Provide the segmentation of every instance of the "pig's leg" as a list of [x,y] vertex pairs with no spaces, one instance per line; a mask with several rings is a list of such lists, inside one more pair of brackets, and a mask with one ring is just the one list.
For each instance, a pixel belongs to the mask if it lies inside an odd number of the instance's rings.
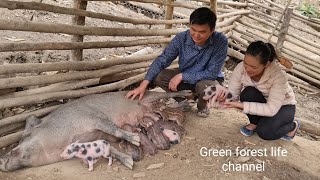
[[143,153],[141,148],[143,145],[143,143],[141,137],[139,133],[139,129],[136,127],[129,124],[126,124],[122,126],[121,129],[131,132],[135,132],[139,134],[140,140],[140,147],[137,146],[130,143],[130,142],[123,140],[123,143],[127,153],[129,155],[133,158],[134,161],[138,161],[142,159],[143,157]]
[[[100,158],[100,157],[96,158],[93,158],[93,164],[96,164]],[[82,159],[82,162],[86,165],[88,165],[88,160],[86,159]]]
[[108,164],[108,166],[111,166],[112,164],[112,157],[110,153],[106,158],[108,158],[109,159]]
[[[133,133],[122,130],[118,127],[111,121],[105,120],[101,118],[99,118],[98,122],[96,125],[96,129],[104,132],[111,135],[118,137],[122,139],[125,139],[130,142],[134,144],[139,146],[140,144],[140,138],[138,134]],[[125,154],[120,152],[114,148],[112,147],[110,147],[111,150],[111,154],[123,164],[127,167],[131,169],[133,168],[133,159],[129,156]]]
[[103,156],[104,158],[109,159],[109,161],[108,165],[111,166],[112,162],[112,158],[111,153],[110,145],[107,141],[103,141],[104,145],[103,143],[103,150],[104,148],[103,153],[104,151]]
[[[117,159],[124,165],[130,169],[133,169],[133,159],[129,156],[119,151],[111,146],[110,145],[111,154]],[[110,159],[109,160],[110,162]]]
[[138,134],[125,131],[116,126],[112,121],[100,119],[100,122],[96,124],[96,129],[100,130],[108,134],[109,134],[113,135],[122,139],[124,139],[130,142],[135,145],[140,146],[140,138],[138,135]]
[[94,161],[92,157],[88,156],[90,157],[87,157],[87,159],[89,167],[88,171],[92,171],[93,169],[93,163],[94,165],[93,161]]

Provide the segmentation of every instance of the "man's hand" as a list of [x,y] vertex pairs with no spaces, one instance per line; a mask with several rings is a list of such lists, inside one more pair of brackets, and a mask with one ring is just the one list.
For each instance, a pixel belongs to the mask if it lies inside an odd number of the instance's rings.
[[148,80],[144,80],[140,85],[140,86],[131,91],[130,91],[126,94],[126,98],[128,98],[128,100],[131,96],[131,100],[135,99],[135,97],[139,95],[139,102],[142,99],[145,93],[147,87],[149,83],[149,81]]
[[171,79],[169,83],[169,89],[172,91],[177,91],[177,87],[180,83],[182,80],[182,73],[180,73],[178,74]]

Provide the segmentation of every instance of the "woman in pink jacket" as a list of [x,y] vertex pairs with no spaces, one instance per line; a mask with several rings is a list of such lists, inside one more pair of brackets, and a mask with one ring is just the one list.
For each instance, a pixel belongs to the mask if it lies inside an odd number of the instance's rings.
[[[295,120],[294,121],[296,99],[295,98],[294,93],[288,82],[286,73],[275,59],[277,58],[275,50],[272,44],[259,41],[257,41],[250,44],[246,51],[244,61],[237,65],[230,79],[228,90],[230,91],[234,98],[241,101],[227,102],[224,103],[225,107],[232,108],[237,108],[243,110],[243,112],[247,114],[250,123],[240,128],[240,132],[245,136],[251,136],[256,132],[261,139],[270,140],[282,139],[285,140],[291,140],[295,135],[301,123]],[[224,95],[220,95],[222,100]]]

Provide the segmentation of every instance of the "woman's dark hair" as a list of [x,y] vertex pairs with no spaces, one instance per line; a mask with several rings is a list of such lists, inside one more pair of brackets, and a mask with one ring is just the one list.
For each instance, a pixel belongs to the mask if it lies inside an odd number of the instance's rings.
[[191,15],[190,16],[190,25],[195,24],[201,25],[206,24],[208,24],[211,30],[213,30],[215,28],[216,24],[217,17],[216,17],[215,13],[208,8],[204,7],[202,7],[193,11]]
[[277,55],[273,45],[269,43],[265,43],[261,41],[255,41],[250,44],[247,49],[246,54],[256,57],[259,59],[260,63],[265,65],[266,64],[269,62],[271,62],[275,59],[277,59]]

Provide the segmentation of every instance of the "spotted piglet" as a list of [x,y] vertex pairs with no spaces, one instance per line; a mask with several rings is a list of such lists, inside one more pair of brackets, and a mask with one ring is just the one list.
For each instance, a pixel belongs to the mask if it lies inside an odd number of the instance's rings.
[[112,162],[112,158],[110,150],[110,145],[107,141],[103,140],[96,140],[96,141],[84,143],[79,143],[79,141],[77,141],[67,146],[63,152],[60,156],[65,159],[70,159],[74,157],[77,157],[82,159],[84,163],[88,164],[89,165],[89,169],[87,170],[92,171],[93,169],[93,164],[95,164],[99,159],[102,156],[109,159],[109,161],[108,165],[111,166]]
[[[207,104],[207,108],[215,107],[215,108],[219,107],[219,102],[217,102],[217,92],[225,89],[223,86],[219,85],[213,85],[206,87],[204,90],[204,94],[203,99],[208,101]],[[233,100],[233,98],[232,94],[228,91],[227,90],[227,95],[225,101],[229,102]]]

